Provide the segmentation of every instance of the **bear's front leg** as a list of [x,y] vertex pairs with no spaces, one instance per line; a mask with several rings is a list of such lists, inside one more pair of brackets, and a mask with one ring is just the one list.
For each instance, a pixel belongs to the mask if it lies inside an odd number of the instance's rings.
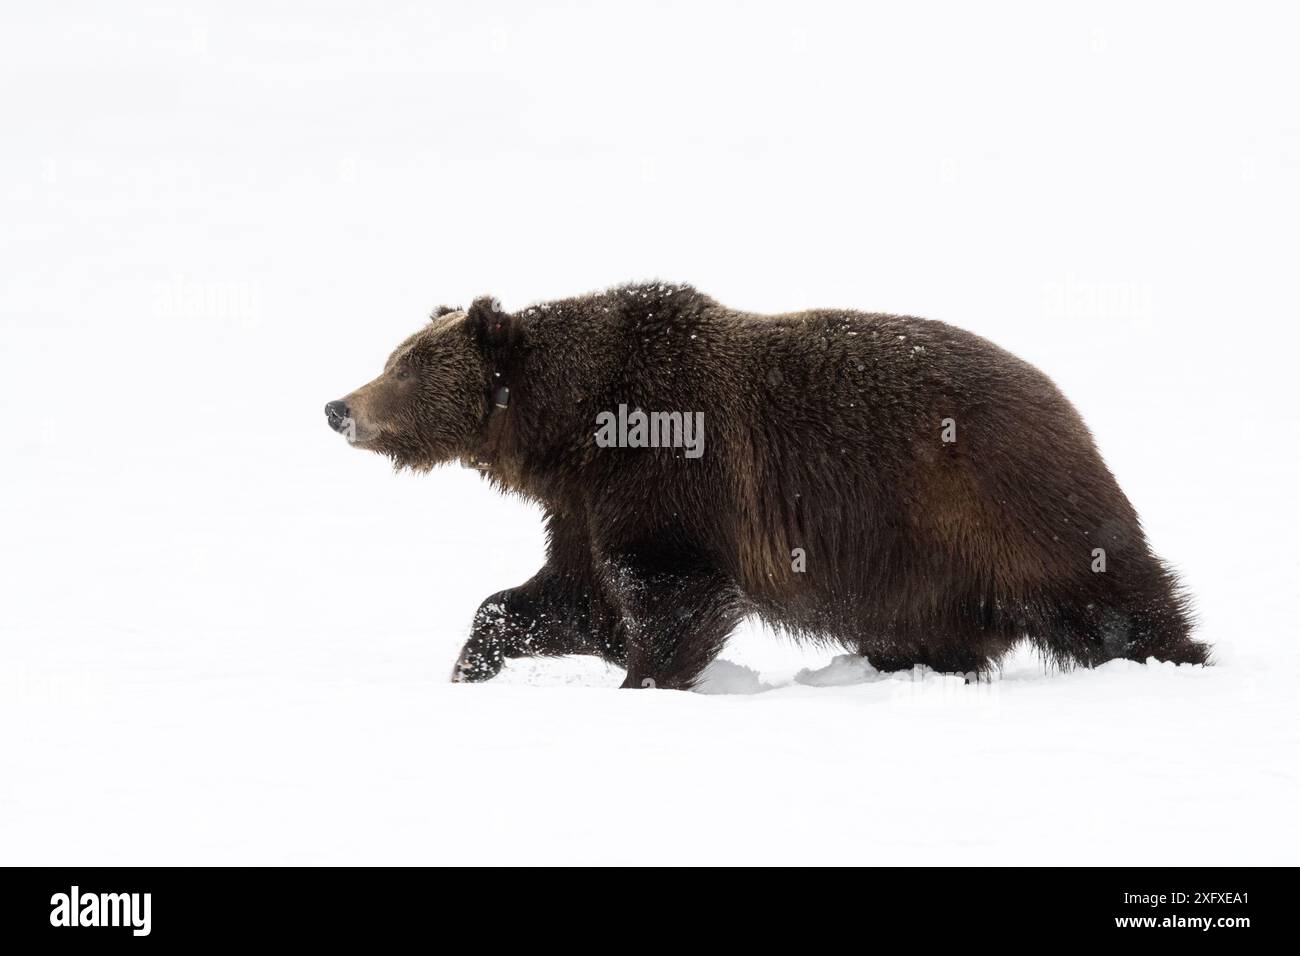
[[507,658],[600,652],[592,644],[590,586],[567,575],[544,568],[524,585],[496,593],[482,602],[473,619],[471,634],[453,667],[452,682],[476,682],[488,680],[500,672]]
[[615,633],[627,656],[627,675],[623,688],[690,689],[706,666],[717,656],[743,613],[738,591],[718,571],[691,561],[673,562],[650,562],[625,555],[605,561],[601,583],[604,594],[617,615]]

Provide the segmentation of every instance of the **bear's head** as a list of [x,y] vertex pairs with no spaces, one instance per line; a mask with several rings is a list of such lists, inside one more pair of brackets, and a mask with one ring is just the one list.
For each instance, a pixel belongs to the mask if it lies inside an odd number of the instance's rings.
[[324,408],[329,426],[345,436],[352,446],[389,456],[397,467],[424,470],[471,454],[482,435],[490,409],[490,397],[505,349],[515,332],[515,320],[501,310],[495,300],[485,297],[476,300],[467,311],[439,306],[427,326],[401,343],[389,357],[380,376],[341,399],[329,402]]

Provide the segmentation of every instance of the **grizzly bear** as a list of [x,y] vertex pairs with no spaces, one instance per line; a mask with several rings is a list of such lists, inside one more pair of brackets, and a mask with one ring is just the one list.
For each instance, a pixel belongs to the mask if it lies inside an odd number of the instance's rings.
[[444,308],[393,352],[379,378],[325,407],[329,424],[357,447],[389,456],[397,467],[424,470],[459,459],[497,487],[538,502],[545,514],[546,562],[528,582],[485,599],[454,669],[453,681],[483,681],[498,673],[507,657],[593,653],[628,670],[625,687],[690,688],[747,613],[795,637],[843,645],[885,672],[922,665],[944,672],[985,673],[1022,639],[1056,664],[1092,666],[1114,658],[1206,663],[1209,649],[1189,637],[1188,602],[1172,574],[1151,551],[1133,508],[1104,464],[1080,415],[1041,371],[975,335],[934,320],[830,309],[766,316],[730,309],[686,285],[649,282],[507,312],[486,296],[466,310]]

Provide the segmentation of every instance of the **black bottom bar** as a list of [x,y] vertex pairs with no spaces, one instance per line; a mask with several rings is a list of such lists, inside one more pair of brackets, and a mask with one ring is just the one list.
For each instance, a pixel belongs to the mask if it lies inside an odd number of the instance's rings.
[[570,945],[584,939],[608,947],[631,931],[636,946],[653,945],[656,939],[701,942],[696,926],[713,924],[721,941],[738,942],[751,935],[768,942],[780,937],[832,945],[847,933],[869,948],[893,938],[924,943],[998,937],[1076,942],[1101,938],[1233,945],[1290,937],[1295,918],[1289,905],[1293,871],[1269,869],[910,869],[760,874],[717,870],[625,872],[595,876],[577,869],[558,876],[483,870],[455,873],[417,869],[82,868],[1,870],[0,939],[48,944],[75,940],[97,947],[115,944],[293,942],[393,944],[414,938],[437,942],[471,933],[541,945]]

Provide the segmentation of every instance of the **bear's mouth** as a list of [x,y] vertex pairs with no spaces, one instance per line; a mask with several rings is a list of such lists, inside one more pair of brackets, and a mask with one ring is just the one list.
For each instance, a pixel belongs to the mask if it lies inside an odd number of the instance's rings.
[[365,448],[372,445],[379,439],[380,435],[378,431],[365,430],[354,423],[350,426],[350,430],[341,432],[348,443],[354,447]]

